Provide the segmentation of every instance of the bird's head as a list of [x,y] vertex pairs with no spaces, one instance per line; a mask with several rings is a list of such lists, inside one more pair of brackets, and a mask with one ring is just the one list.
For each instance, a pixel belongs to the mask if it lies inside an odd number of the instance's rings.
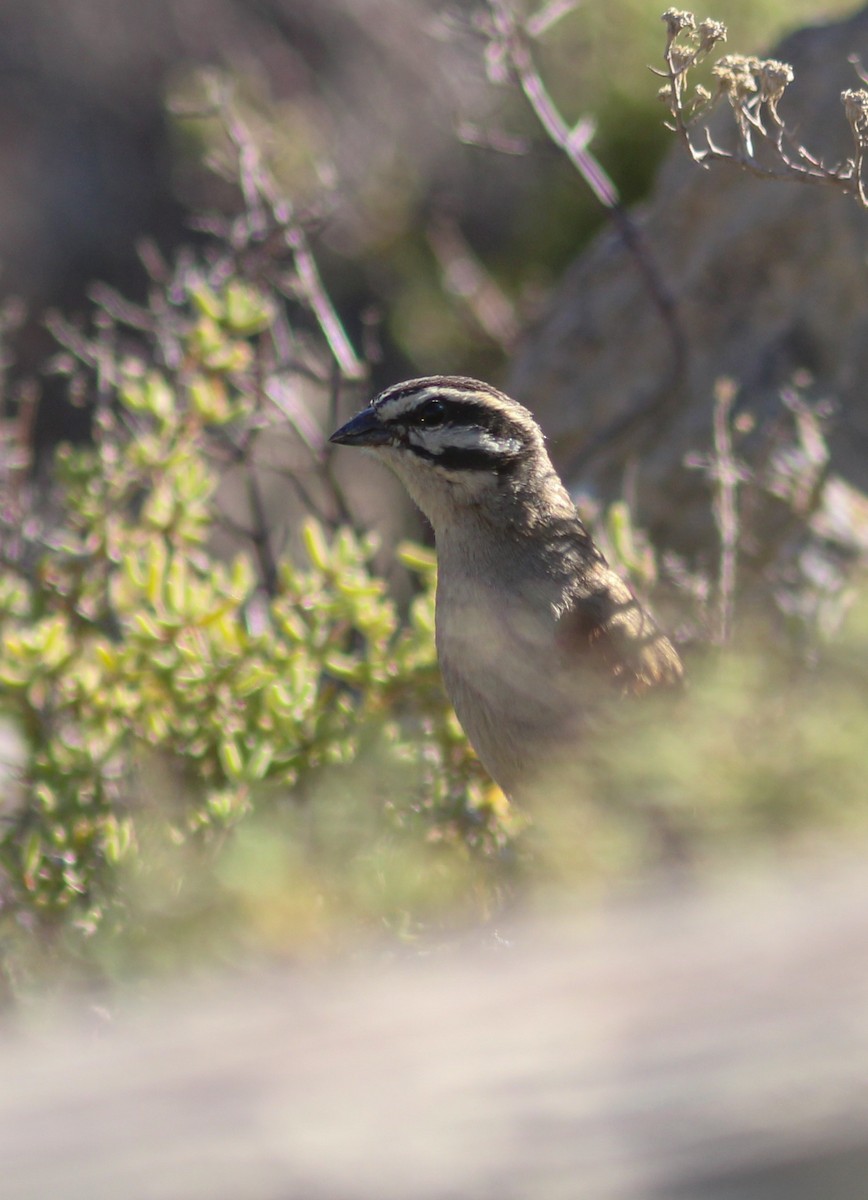
[[433,376],[397,384],[383,391],[370,404],[331,436],[331,442],[370,449],[395,472],[434,527],[455,516],[462,507],[494,504],[514,489],[517,481],[536,471],[552,472],[540,430],[529,410],[486,383],[461,377]]

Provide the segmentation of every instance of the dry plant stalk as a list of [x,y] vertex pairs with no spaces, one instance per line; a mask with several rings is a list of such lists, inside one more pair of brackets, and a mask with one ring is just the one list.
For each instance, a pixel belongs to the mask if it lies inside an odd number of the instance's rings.
[[735,457],[732,440],[732,414],[737,395],[737,386],[731,378],[722,377],[715,382],[713,402],[713,446],[710,455],[692,454],[686,457],[685,464],[688,468],[701,470],[710,481],[713,492],[713,515],[720,542],[720,551],[716,589],[717,612],[714,639],[719,646],[731,641],[734,625],[739,548],[741,533],[738,494],[740,486],[751,479],[751,471]]

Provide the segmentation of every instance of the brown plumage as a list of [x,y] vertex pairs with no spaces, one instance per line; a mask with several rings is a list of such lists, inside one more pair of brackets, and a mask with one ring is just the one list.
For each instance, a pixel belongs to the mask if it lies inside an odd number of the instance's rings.
[[428,377],[390,387],[332,437],[335,443],[368,446],[395,472],[433,525],[438,554],[436,633],[438,656],[446,689],[471,743],[493,778],[510,794],[528,792],[551,770],[579,754],[582,735],[610,698],[679,685],[683,674],[679,655],[625,582],[612,570],[586,530],[545,449],[542,433],[528,410],[485,383],[456,377]]

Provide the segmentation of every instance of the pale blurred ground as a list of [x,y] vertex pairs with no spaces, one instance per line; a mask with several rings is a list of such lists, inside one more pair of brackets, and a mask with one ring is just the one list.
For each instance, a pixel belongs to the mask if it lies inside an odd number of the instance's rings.
[[868,1183],[868,889],[861,860],[805,872],[738,877],[699,893],[638,894],[594,914],[518,919],[502,930],[471,934],[458,949],[388,960],[373,949],[347,965],[257,973],[104,1008],[75,998],[60,1016],[5,1035],[0,1056],[0,1192],[9,1200],[356,1200],[864,1200]]

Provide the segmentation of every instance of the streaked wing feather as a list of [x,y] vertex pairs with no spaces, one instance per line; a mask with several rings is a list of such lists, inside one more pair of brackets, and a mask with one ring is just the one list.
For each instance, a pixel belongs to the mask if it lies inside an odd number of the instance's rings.
[[630,586],[608,569],[600,578],[598,587],[588,594],[575,596],[570,606],[559,619],[557,635],[565,653],[575,657],[577,669],[591,669],[608,678],[622,694],[637,694],[652,688],[679,686],[683,679],[683,668],[677,651],[641,604]]

